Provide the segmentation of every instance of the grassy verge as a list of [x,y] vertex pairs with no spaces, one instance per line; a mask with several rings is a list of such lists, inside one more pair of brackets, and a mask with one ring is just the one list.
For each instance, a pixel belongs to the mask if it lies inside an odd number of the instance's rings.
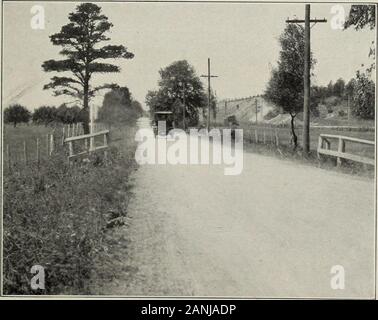
[[273,143],[261,144],[263,143],[254,143],[248,138],[244,140],[244,149],[248,152],[252,152],[276,157],[280,159],[294,161],[301,164],[309,165],[328,170],[336,171],[348,174],[361,176],[373,179],[374,177],[374,168],[375,167],[358,163],[352,161],[344,160],[342,166],[338,167],[336,165],[336,158],[334,157],[323,156],[319,159],[316,151],[312,150],[308,155],[304,155],[300,147],[299,147],[294,151],[292,147],[288,145],[281,145],[278,147]]
[[[107,160],[100,154],[92,155],[89,160],[71,165],[67,162],[65,154],[62,150],[56,153],[48,160],[43,160],[39,165],[32,163],[27,166],[14,166],[11,172],[4,171],[3,223],[4,225],[3,288],[5,294],[90,294],[90,284],[93,278],[100,276],[94,267],[99,260],[106,259],[108,247],[107,236],[112,228],[123,223],[122,218],[127,214],[127,206],[130,195],[129,175],[136,167],[134,156],[136,145],[134,141],[134,128],[122,128],[118,130],[119,137],[112,145]],[[31,269],[34,265],[41,265],[45,271],[45,289],[32,290],[30,284],[32,276]]]

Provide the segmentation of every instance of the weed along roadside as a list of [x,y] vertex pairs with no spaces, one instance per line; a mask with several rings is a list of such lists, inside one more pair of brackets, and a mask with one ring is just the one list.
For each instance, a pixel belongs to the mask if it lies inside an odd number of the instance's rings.
[[[127,213],[127,206],[131,191],[129,183],[129,175],[136,167],[134,156],[136,146],[134,140],[135,127],[121,127],[113,130],[120,136],[110,145],[106,161],[101,153],[92,154],[83,161],[77,162],[73,165],[69,163],[64,152],[57,152],[47,160],[43,160],[40,164],[32,163],[27,166],[12,167],[12,172],[5,171],[4,180],[4,224],[8,226],[4,231],[4,294],[91,294],[91,283],[98,277],[107,277],[106,270],[97,267],[105,260],[110,263],[107,255],[108,241],[114,228],[123,224],[123,219]],[[30,269],[34,266],[43,266],[45,281],[44,290],[32,290],[30,283],[33,276]]]

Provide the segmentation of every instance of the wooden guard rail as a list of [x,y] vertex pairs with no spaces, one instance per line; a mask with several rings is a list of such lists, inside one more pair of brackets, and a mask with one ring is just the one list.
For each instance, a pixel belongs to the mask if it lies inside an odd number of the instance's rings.
[[[356,138],[337,135],[325,134],[320,134],[318,141],[318,146],[317,151],[319,158],[321,154],[331,156],[335,156],[337,159],[337,164],[339,167],[342,163],[342,159],[345,159],[375,166],[375,160],[371,158],[366,157],[345,152],[345,142],[347,141],[374,146],[375,142],[373,141]],[[331,144],[330,139],[338,139],[338,150],[331,150]]]
[[[67,143],[69,148],[69,154],[68,159],[70,160],[81,156],[86,155],[91,152],[95,152],[97,151],[104,150],[105,154],[106,157],[107,155],[108,143],[109,134],[109,130],[104,130],[94,133],[77,136],[65,138],[64,143]],[[83,141],[84,139],[85,144],[84,151],[75,154],[74,151],[74,147],[73,143],[76,141]],[[103,144],[104,145],[95,147],[94,138],[97,136],[103,136]],[[88,139],[89,141],[89,148],[88,145]]]

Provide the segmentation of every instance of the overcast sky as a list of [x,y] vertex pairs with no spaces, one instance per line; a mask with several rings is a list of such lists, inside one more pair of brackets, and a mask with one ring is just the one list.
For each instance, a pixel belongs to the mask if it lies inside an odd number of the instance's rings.
[[[207,73],[207,58],[211,57],[213,73],[220,76],[211,83],[219,98],[243,97],[263,93],[270,76],[270,70],[276,63],[279,51],[278,38],[285,27],[285,20],[289,17],[304,18],[304,4],[177,3],[98,3],[114,25],[110,34],[112,44],[122,44],[135,54],[134,59],[114,61],[122,68],[121,73],[109,75],[95,75],[95,83],[115,82],[129,87],[134,97],[144,104],[146,92],[157,87],[158,70],[177,60],[186,59],[194,66],[198,74]],[[67,14],[75,9],[76,2],[4,2],[4,9],[3,106],[16,102],[22,103],[30,109],[43,105],[58,105],[71,97],[58,98],[52,97],[51,91],[43,91],[42,87],[53,73],[43,73],[41,65],[45,60],[59,58],[58,52],[60,48],[52,45],[48,36],[59,31],[61,26],[68,22]],[[373,31],[333,30],[329,22],[315,25],[311,30],[311,40],[312,50],[317,61],[312,80],[314,84],[324,85],[341,77],[348,81],[363,64],[372,60],[368,58],[369,48],[376,35]],[[34,30],[30,27],[31,7],[35,4],[42,4],[45,9],[46,26],[44,30]],[[311,6],[311,17],[332,19],[331,5],[323,4],[315,4]],[[351,6],[343,5],[347,15]],[[100,96],[94,103],[100,104],[102,99]]]

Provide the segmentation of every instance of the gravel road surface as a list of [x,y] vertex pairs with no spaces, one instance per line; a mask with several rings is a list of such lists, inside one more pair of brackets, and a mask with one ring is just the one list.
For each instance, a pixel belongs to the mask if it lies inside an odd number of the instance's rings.
[[[129,241],[124,254],[125,271],[117,280],[104,287],[104,292],[111,295],[150,296],[218,296],[253,297],[372,297],[374,293],[374,236],[375,229],[374,206],[374,184],[372,180],[352,176],[251,153],[244,153],[244,168],[241,175],[224,176],[222,165],[141,165],[133,177],[135,195],[130,203],[127,225],[120,230]],[[345,290],[335,290],[331,288],[331,267],[339,264],[345,269]]]

